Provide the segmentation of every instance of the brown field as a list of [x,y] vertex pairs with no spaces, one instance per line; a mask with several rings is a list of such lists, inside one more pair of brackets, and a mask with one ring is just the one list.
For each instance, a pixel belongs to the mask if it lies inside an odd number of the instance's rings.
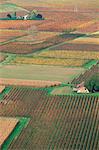
[[3,29],[5,30],[0,30],[0,42],[4,42],[15,38],[15,37],[19,37],[27,34],[23,31],[21,30],[7,30]]
[[48,49],[51,50],[67,50],[65,51],[69,50],[73,50],[76,51],[74,50],[78,51],[80,50],[81,51],[99,51],[99,45],[97,44],[81,44],[77,43],[79,44],[75,43],[67,43],[65,44],[60,45],[62,46],[57,46],[53,48]]
[[70,20],[72,21],[68,22],[60,21],[60,23],[58,19],[58,21],[51,20],[51,21],[43,23],[44,24],[38,25],[38,29],[41,31],[53,31],[60,32],[65,31],[69,29],[77,29],[79,26],[80,25],[85,23],[85,21],[76,21],[72,20],[74,21]]
[[28,80],[16,79],[12,79],[0,78],[0,85],[5,85],[6,86],[10,85],[19,86],[24,86],[39,87],[45,87],[56,86],[61,84],[61,82],[57,81],[50,81],[36,80]]
[[0,85],[0,93],[2,93],[2,92],[5,88],[5,86],[4,85]]
[[99,21],[97,21],[95,22],[91,24],[91,23],[85,26],[80,27],[82,26],[80,26],[77,30],[77,31],[82,32],[86,33],[84,32],[90,33],[94,32],[99,31]]
[[36,20],[38,21],[35,20],[23,20],[25,21],[21,20],[2,20],[4,21],[0,21],[0,29],[13,29],[20,30],[24,30],[31,27],[32,26],[34,26],[41,23],[43,22],[41,21]]
[[[35,46],[33,46],[30,44],[24,44],[21,42],[22,43],[18,42],[13,42],[3,45],[1,45],[0,51],[3,52],[7,52],[18,53],[22,54],[20,53],[26,53],[33,52],[34,49],[35,51]],[[34,47],[34,48],[33,49],[33,47]]]
[[29,35],[16,39],[16,41],[26,43],[36,44],[38,41],[38,43],[42,42],[43,44],[43,42],[48,40],[49,38],[53,38],[55,36],[59,35],[59,32],[36,32],[32,33],[30,32],[31,35]]
[[13,130],[17,124],[18,123],[18,119],[12,118],[0,117],[0,148],[1,146],[8,137]]

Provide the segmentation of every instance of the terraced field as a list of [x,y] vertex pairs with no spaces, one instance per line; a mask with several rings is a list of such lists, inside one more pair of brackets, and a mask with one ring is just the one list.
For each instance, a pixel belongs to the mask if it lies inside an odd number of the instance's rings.
[[[23,129],[23,130],[17,139],[13,141],[9,148],[12,149],[46,149],[86,149],[86,148],[91,150],[96,149],[94,150],[98,149],[98,106],[99,102],[98,95],[96,96],[89,95],[67,96],[48,96],[47,93],[47,89],[43,90],[44,89],[39,89],[41,90],[14,87],[8,94],[4,96],[3,101],[7,101],[7,105],[0,104],[0,112],[0,116],[20,116],[18,115],[25,116],[30,116],[31,120],[28,125],[27,128]],[[1,111],[4,107],[6,111]]]

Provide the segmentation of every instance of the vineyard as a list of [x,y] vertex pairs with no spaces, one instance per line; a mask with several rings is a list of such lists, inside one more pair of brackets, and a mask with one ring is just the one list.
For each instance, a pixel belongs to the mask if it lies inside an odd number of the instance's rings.
[[90,70],[85,71],[85,73],[80,75],[78,78],[74,78],[72,82],[73,84],[77,84],[82,82],[85,81],[86,81],[90,78],[97,73],[99,73],[99,61],[98,63],[89,69]]
[[[97,117],[98,111],[98,107],[99,101],[98,96],[92,95],[59,96],[48,96],[48,94],[47,89],[38,89],[13,87],[13,88],[9,93],[4,95],[3,101],[7,101],[7,105],[0,104],[0,116],[30,116],[31,119],[28,125],[21,133],[18,138],[13,141],[9,148],[12,149],[46,149],[88,149],[92,150],[94,149],[98,149],[98,115]],[[3,108],[5,108],[5,111],[3,111]]]

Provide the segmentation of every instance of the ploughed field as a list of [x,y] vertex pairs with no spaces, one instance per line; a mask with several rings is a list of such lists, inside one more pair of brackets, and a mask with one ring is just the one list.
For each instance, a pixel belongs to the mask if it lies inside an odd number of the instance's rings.
[[[28,125],[21,133],[18,138],[13,141],[9,148],[10,149],[65,149],[88,149],[92,150],[98,148],[98,109],[99,101],[98,96],[87,95],[65,96],[48,96],[48,94],[47,89],[38,89],[27,88],[13,87],[11,91],[3,97],[2,102],[1,104],[0,102],[0,116],[8,116],[6,117],[13,116],[29,116],[31,119]],[[4,101],[7,101],[6,105],[2,105]]]

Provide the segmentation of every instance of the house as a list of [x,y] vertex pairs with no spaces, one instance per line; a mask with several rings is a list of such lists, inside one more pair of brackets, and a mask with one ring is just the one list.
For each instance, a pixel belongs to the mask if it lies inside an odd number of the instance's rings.
[[73,91],[79,93],[89,93],[89,90],[84,86],[84,82],[81,83],[76,85],[77,86],[73,88]]
[[77,89],[77,93],[89,93],[89,90],[85,87],[81,87]]

